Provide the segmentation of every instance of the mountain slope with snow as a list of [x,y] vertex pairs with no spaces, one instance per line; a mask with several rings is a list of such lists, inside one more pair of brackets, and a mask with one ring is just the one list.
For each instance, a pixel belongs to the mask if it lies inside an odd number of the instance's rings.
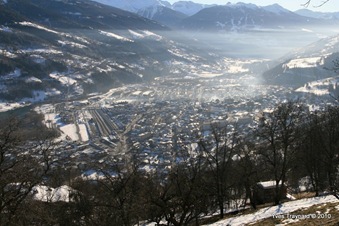
[[114,87],[126,84],[144,82],[163,75],[170,75],[176,69],[171,66],[171,62],[195,64],[211,62],[212,58],[208,59],[198,50],[172,40],[166,36],[168,28],[156,22],[126,11],[85,0],[70,0],[66,1],[52,0],[32,0],[28,1],[16,0],[11,0],[6,4],[0,6],[0,100],[21,100],[25,98],[30,102],[47,98],[65,98],[65,96],[81,96],[93,92],[104,91]]
[[167,26],[174,27],[183,19],[187,17],[185,14],[172,8],[172,6],[168,1],[154,0],[139,1],[129,0],[95,0],[97,2],[125,10],[131,12],[135,13],[141,16],[158,22]]
[[201,10],[205,8],[209,8],[210,7],[215,6],[217,5],[201,4],[190,1],[179,1],[177,2],[176,2],[170,7],[174,10],[182,13],[186,15],[191,16],[197,13]]
[[280,84],[284,84],[301,85],[309,82],[332,77],[337,75],[335,68],[338,67],[334,64],[339,57],[339,35],[331,37],[322,39],[318,41],[285,56],[280,63],[279,63],[274,67],[263,74],[263,75],[267,82],[271,83]]
[[164,6],[157,5],[155,6],[151,6],[147,8],[143,9],[140,9],[137,13],[137,14],[146,18],[154,20],[158,22],[167,26],[174,27],[183,19],[187,17],[186,15],[180,12],[175,11],[169,8]]
[[[290,218],[297,215],[291,213],[301,209],[306,209],[315,205],[330,203],[338,203],[339,201],[337,198],[330,194],[329,196],[310,198],[293,201],[287,202],[277,206],[263,208],[257,211],[252,214],[248,214],[230,218],[223,220],[221,220],[213,224],[208,225],[211,226],[216,226],[225,225],[239,226],[243,225],[252,224],[261,220],[274,217],[279,218],[279,216],[284,218],[288,220],[288,214],[290,214]],[[291,223],[301,220],[299,219],[289,219]],[[318,217],[317,213],[311,213],[315,215],[315,219]],[[314,217],[310,215],[309,218],[313,218]]]

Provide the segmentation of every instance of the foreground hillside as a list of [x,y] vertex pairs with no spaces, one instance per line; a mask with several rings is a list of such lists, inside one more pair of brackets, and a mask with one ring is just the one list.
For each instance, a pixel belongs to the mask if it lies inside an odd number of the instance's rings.
[[339,221],[339,200],[331,195],[329,196],[308,198],[287,202],[277,206],[266,207],[254,212],[238,216],[225,219],[209,225],[211,226],[228,225],[236,226],[241,225],[268,225],[338,225]]

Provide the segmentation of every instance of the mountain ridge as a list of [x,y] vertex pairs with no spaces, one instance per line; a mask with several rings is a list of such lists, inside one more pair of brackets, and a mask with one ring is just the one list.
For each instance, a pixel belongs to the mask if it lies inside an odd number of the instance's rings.
[[209,30],[243,31],[260,28],[270,28],[280,29],[284,27],[302,26],[312,24],[317,24],[324,25],[327,21],[323,21],[323,18],[317,18],[305,16],[288,10],[277,4],[265,6],[260,6],[250,3],[245,3],[241,2],[235,3],[228,3],[224,5],[208,4],[201,4],[190,1],[180,1],[170,4],[169,2],[157,0],[149,0],[131,7],[126,5],[131,5],[131,0],[114,1],[100,0],[96,1],[136,13],[142,16],[156,21],[165,25],[176,29]]
[[236,4],[229,4],[222,6],[216,6],[204,9],[200,11],[196,14],[183,20],[180,26],[185,29],[202,30],[213,30],[236,31],[243,31],[260,28],[267,28],[280,29],[284,27],[292,27],[310,24],[321,24],[322,21],[312,18],[301,16],[283,8],[277,5],[262,7],[257,6],[253,4],[238,3]]

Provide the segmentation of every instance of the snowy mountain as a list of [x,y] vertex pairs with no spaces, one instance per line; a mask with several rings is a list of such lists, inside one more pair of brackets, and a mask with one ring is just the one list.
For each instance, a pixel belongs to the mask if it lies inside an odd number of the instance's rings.
[[270,12],[277,14],[289,14],[292,12],[284,8],[278,4],[274,4],[272,5],[271,5],[263,7],[263,9],[264,9]]
[[328,13],[322,12],[318,12],[307,9],[301,9],[294,12],[298,14],[299,15],[314,18],[320,19],[333,20],[339,20],[339,12]]
[[[205,8],[210,7],[216,5],[210,5],[195,3],[191,1],[181,1],[175,2],[172,6],[169,2],[160,0],[145,0],[141,1],[129,0],[94,0],[97,2],[108,5],[128,11],[136,13],[140,14],[139,13],[139,12],[143,13],[145,11],[150,11],[151,7],[154,13],[155,8],[157,8],[163,10],[162,7],[166,7],[168,9],[166,10],[171,9],[177,12],[179,12],[188,16],[190,16]],[[157,13],[160,14],[160,12]]]
[[149,19],[154,20],[163,24],[171,27],[175,26],[183,19],[187,17],[187,15],[173,9],[171,4],[168,1],[154,0],[137,1],[133,0],[94,0],[97,2],[118,8],[131,12],[136,13],[139,15]]
[[[200,51],[166,37],[168,28],[156,22],[126,11],[86,0],[70,0],[66,1],[54,0],[32,0],[28,1],[16,0],[11,0],[6,4],[0,5],[0,35],[1,39],[0,48],[0,100],[21,100],[25,98],[29,101],[47,98],[62,98],[66,94],[74,96],[81,96],[93,92],[102,92],[111,88],[125,84],[138,83],[151,80],[155,77],[172,74],[171,62],[195,64],[199,62],[206,64],[207,60]],[[209,58],[208,63],[213,59]]]
[[143,9],[140,9],[137,13],[138,15],[154,20],[167,26],[173,27],[177,25],[183,19],[187,17],[185,14],[175,11],[169,8],[164,6],[157,5],[155,6],[151,6],[147,8]]
[[191,1],[179,1],[177,2],[176,2],[170,7],[174,10],[182,13],[186,15],[191,16],[195,14],[201,10],[205,8],[211,7],[217,5],[210,5],[195,3]]
[[240,3],[234,4],[228,3],[227,5],[210,7],[202,10],[196,14],[183,20],[181,27],[186,29],[203,30],[218,30],[235,31],[252,29],[263,28],[280,28],[288,26],[295,26],[319,23],[316,19],[312,19],[298,15],[292,12],[287,10],[276,4],[271,6],[261,7],[251,4]]
[[288,26],[299,26],[320,23],[319,19],[302,16],[288,10],[277,4],[261,7],[254,4],[249,4],[240,2],[235,4],[231,3],[224,5],[218,5],[200,4],[189,1],[181,1],[177,2],[172,5],[167,1],[155,0],[136,1],[134,0],[95,0],[98,2],[136,13],[146,18],[154,20],[170,27],[195,30],[207,30],[244,31],[249,29],[268,28],[282,28]]
[[162,6],[167,7],[171,4],[165,1],[157,0],[111,0],[94,0],[97,2],[107,5],[122,9],[128,11],[136,13],[140,10],[143,10],[150,7],[158,6]]
[[288,55],[280,62],[274,67],[263,74],[264,77],[268,83],[280,84],[284,85],[286,84],[299,86],[309,82],[320,80],[337,76],[337,72],[333,69],[336,68],[335,62],[339,57],[339,35],[327,38],[326,38],[300,49],[295,52]]

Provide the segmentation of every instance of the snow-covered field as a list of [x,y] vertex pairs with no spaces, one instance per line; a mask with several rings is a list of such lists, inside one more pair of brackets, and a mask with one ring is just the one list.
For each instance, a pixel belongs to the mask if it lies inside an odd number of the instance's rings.
[[59,128],[62,133],[62,135],[57,139],[62,140],[69,139],[75,141],[81,141],[85,142],[89,141],[88,131],[87,130],[86,125],[82,122],[81,122],[77,124],[72,123],[68,124],[62,123],[59,115],[55,113],[55,109],[53,105],[49,104],[45,104],[35,108],[35,111],[39,113],[44,114],[44,121],[43,121],[48,128]]
[[[328,195],[328,196],[303,199],[294,201],[287,202],[277,206],[263,208],[259,210],[252,214],[248,214],[230,218],[216,222],[217,223],[210,224],[210,226],[228,226],[226,225],[238,226],[257,222],[261,220],[274,217],[278,218],[283,216],[285,219],[292,218],[296,215],[288,214],[304,208],[308,208],[314,205],[322,204],[327,203],[338,203],[339,207],[339,200],[332,195]],[[307,217],[307,215],[304,216]]]
[[310,68],[319,66],[324,64],[324,57],[312,57],[308,58],[304,58],[294,59],[290,61],[286,64],[285,63],[284,67],[289,68]]
[[80,139],[77,133],[76,125],[74,124],[66,124],[68,125],[61,126],[60,129],[66,136],[66,140],[68,138],[72,140],[78,140]]
[[89,138],[87,130],[85,124],[78,124],[79,130],[79,134],[81,138],[82,141],[85,142],[89,141]]

